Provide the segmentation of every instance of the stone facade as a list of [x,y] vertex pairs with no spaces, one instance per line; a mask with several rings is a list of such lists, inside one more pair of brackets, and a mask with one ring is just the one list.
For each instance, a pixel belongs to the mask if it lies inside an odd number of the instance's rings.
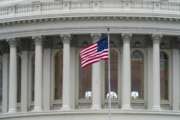
[[[2,85],[1,92],[2,97],[0,119],[6,120],[41,119],[49,120],[54,119],[62,120],[67,119],[77,120],[92,119],[103,120],[108,118],[106,76],[107,69],[105,61],[93,64],[89,69],[89,72],[85,73],[86,77],[83,77],[82,70],[80,67],[79,52],[81,48],[96,41],[100,37],[101,33],[109,33],[113,57],[112,67],[113,80],[114,98],[112,101],[111,118],[114,120],[129,119],[127,120],[137,119],[156,120],[165,119],[180,120],[180,114],[180,51],[179,39],[180,31],[180,2],[173,0],[166,1],[160,0],[85,0],[51,0],[43,1],[32,0],[34,1],[18,0],[14,2],[10,1],[0,1],[0,30],[0,77]],[[84,90],[87,94],[86,98],[83,98]],[[62,79],[57,82],[56,79]],[[88,89],[82,87],[84,86],[88,87]],[[136,99],[139,95],[141,98]]]

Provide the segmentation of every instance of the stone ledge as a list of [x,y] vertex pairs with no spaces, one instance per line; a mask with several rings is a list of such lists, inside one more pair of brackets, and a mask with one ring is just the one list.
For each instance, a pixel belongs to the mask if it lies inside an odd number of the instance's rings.
[[[60,115],[65,116],[63,115],[68,116],[66,115],[70,116],[73,115],[71,116],[77,115],[81,116],[82,115],[104,115],[108,114],[108,110],[107,109],[105,110],[106,109],[98,110],[92,110],[83,109],[79,110],[65,111],[61,110],[57,111],[43,112],[32,112],[22,113],[24,112],[20,113],[21,112],[17,113],[4,113],[0,115],[0,119],[17,118],[25,117],[29,117],[46,116],[62,116]],[[132,115],[145,116],[143,115],[150,116],[178,116],[176,117],[180,118],[180,111],[170,111],[166,110],[158,111],[142,110],[124,110],[116,109],[118,110],[113,109],[115,110],[111,110],[112,115]]]

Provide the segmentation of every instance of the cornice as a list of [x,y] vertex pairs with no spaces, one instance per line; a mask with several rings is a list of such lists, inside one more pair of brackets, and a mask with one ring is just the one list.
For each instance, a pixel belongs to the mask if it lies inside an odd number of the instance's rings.
[[15,21],[9,21],[0,23],[0,27],[6,27],[20,25],[29,24],[33,24],[53,22],[66,22],[83,21],[145,21],[149,22],[147,21],[154,22],[152,21],[161,22],[173,22],[178,23],[180,22],[180,18],[172,18],[156,17],[137,17],[131,16],[133,17],[129,16],[90,16],[88,17],[63,17],[47,18],[31,19],[29,20],[27,19]]
[[[92,0],[93,1],[80,0],[72,1],[70,0],[61,2],[59,1],[53,1],[49,2],[41,0],[34,2],[30,1],[28,2],[26,1],[8,5],[8,6],[4,5],[0,5],[1,10],[0,11],[0,26],[8,26],[21,24],[38,23],[46,22],[61,21],[77,21],[99,20],[103,21],[116,20],[135,20],[142,21],[140,20],[151,21],[158,21],[179,22],[180,20],[180,10],[176,8],[180,6],[180,2],[164,1],[164,2],[157,0],[159,1],[152,1],[142,0],[142,2],[138,2],[135,0],[121,0],[117,1],[117,0],[113,1],[113,0],[109,1],[104,0],[100,1]],[[149,7],[146,6],[148,5]],[[168,9],[167,7],[168,4]]]

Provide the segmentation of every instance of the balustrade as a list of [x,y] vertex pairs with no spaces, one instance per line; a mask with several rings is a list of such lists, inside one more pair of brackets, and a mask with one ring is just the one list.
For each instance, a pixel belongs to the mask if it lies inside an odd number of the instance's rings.
[[68,1],[59,0],[55,1],[49,1],[29,2],[20,2],[17,4],[11,4],[3,6],[1,4],[0,9],[0,19],[8,18],[20,16],[33,16],[35,12],[36,14],[34,15],[43,15],[47,14],[48,11],[50,15],[54,13],[49,11],[58,11],[69,10],[69,12],[73,11],[74,10],[85,9],[89,10],[98,8],[99,9],[116,9],[135,10],[149,10],[149,12],[159,11],[163,13],[170,12],[176,12],[176,14],[180,14],[180,2],[172,2],[157,0],[158,1],[150,0],[110,0],[112,1],[106,0],[75,0],[77,1],[70,0]]

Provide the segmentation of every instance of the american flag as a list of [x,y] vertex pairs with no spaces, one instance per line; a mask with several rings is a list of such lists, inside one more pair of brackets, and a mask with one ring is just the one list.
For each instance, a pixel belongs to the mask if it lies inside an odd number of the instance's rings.
[[92,64],[101,60],[105,60],[108,59],[108,38],[105,34],[105,36],[102,36],[99,41],[89,46],[82,49],[81,49],[80,53],[81,63],[81,67],[83,68],[87,66],[88,65]]

